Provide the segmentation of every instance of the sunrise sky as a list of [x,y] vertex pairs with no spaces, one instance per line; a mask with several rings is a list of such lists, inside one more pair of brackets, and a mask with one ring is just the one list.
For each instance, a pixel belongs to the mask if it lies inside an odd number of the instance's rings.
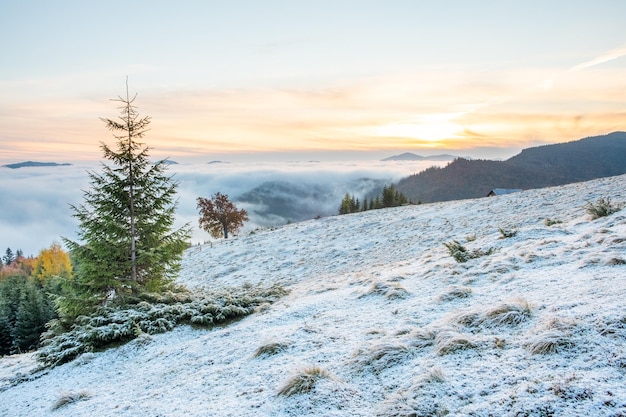
[[113,141],[99,117],[113,118],[119,113],[110,99],[124,93],[127,76],[131,92],[137,92],[139,112],[154,119],[145,141],[153,148],[152,155],[182,160],[301,158],[376,158],[406,151],[422,154],[447,153],[490,158],[508,158],[526,147],[569,140],[626,129],[626,0],[510,1],[420,0],[212,1],[15,1],[0,2],[0,163],[34,160],[74,161],[100,159],[99,141]]

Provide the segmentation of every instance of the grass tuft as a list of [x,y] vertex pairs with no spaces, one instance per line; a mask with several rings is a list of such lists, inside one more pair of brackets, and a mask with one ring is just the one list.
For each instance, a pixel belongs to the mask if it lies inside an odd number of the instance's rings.
[[398,284],[394,282],[388,283],[379,282],[374,284],[363,294],[358,298],[361,298],[373,295],[379,295],[384,296],[390,300],[406,298],[409,294],[405,288]]
[[255,354],[254,352],[254,357],[259,357],[276,355],[286,349],[289,346],[285,343],[274,342],[263,345],[256,349]]
[[73,403],[90,398],[91,396],[89,392],[83,390],[78,392],[64,391],[60,393],[60,395],[55,402],[52,407],[53,410],[56,410],[65,406],[69,404]]
[[405,360],[408,353],[409,353],[409,349],[406,345],[398,343],[379,343],[364,349],[359,349],[354,355],[354,362],[360,369],[370,369],[377,374],[388,368]]
[[454,331],[448,330],[450,331],[443,331],[438,333],[435,339],[436,352],[440,355],[446,355],[458,351],[476,347],[475,343],[467,336]]
[[313,390],[318,381],[322,379],[333,379],[329,372],[317,366],[311,366],[303,369],[289,379],[278,391],[278,395],[283,396],[290,397],[297,394],[307,393]]
[[532,316],[532,309],[529,303],[521,297],[510,301],[499,304],[491,308],[476,312],[474,311],[462,314],[456,317],[456,323],[471,327],[477,327],[481,326],[490,327],[495,327],[505,325],[511,326],[520,324]]
[[533,331],[531,335],[523,345],[528,350],[533,354],[547,354],[558,353],[561,349],[572,347],[574,343],[571,338],[572,331],[575,326],[573,322],[562,320],[563,319],[554,318]]
[[434,367],[423,377],[423,381],[429,383],[441,383],[445,382],[445,375],[443,371],[440,367]]
[[419,328],[409,333],[409,346],[419,348],[431,346],[434,344],[436,335],[434,331],[422,329],[423,328]]
[[472,289],[468,287],[450,287],[446,293],[440,295],[438,298],[439,301],[451,301],[457,299],[466,298],[470,297],[472,293]]

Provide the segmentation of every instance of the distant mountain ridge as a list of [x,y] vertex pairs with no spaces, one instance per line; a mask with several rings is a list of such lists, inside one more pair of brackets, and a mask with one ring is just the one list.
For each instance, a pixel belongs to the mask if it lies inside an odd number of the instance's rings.
[[401,154],[392,156],[381,160],[384,161],[421,161],[425,160],[438,161],[451,161],[458,157],[448,154],[444,154],[429,156],[424,156],[418,155],[410,152],[406,152]]
[[519,154],[505,161],[456,159],[443,168],[433,167],[398,181],[397,188],[413,201],[425,202],[446,201],[487,196],[490,190],[497,188],[511,188],[529,189],[560,185],[605,177],[626,174],[626,132],[614,132],[610,134],[586,138],[570,142],[541,146],[525,149]]
[[17,169],[25,167],[47,167],[66,166],[70,166],[73,164],[67,163],[45,162],[26,161],[24,162],[2,165],[5,167],[12,169]]

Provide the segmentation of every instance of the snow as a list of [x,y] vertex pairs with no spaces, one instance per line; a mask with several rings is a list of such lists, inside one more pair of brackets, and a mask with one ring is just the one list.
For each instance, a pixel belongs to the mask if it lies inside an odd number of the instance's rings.
[[[281,284],[291,292],[276,303],[232,324],[207,330],[184,326],[103,351],[84,354],[72,362],[50,369],[39,370],[30,353],[0,359],[0,416],[408,416],[626,416],[626,210],[592,221],[583,205],[606,196],[614,202],[626,202],[626,175],[587,182],[487,198],[395,208],[319,219],[260,230],[232,239],[190,248],[185,255],[179,281],[196,291],[244,285],[248,283]],[[456,239],[470,250],[495,250],[491,254],[457,264],[443,244]],[[278,394],[295,376],[320,371],[310,390],[288,396]],[[258,349],[275,343],[281,347],[271,354],[255,355]],[[503,238],[499,229],[516,232],[513,237]],[[560,221],[548,227],[546,218]]]

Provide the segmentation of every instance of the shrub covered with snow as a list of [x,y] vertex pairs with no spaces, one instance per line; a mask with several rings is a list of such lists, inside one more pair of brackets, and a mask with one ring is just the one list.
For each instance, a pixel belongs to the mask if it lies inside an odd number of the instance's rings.
[[146,334],[162,333],[182,324],[202,326],[210,326],[249,315],[260,305],[271,302],[287,293],[281,286],[268,287],[244,285],[238,288],[226,289],[222,291],[181,297],[166,297],[160,296],[149,301],[145,300],[131,306],[102,308],[91,316],[80,316],[70,331],[57,333],[53,329],[44,335],[43,347],[38,353],[38,359],[48,366],[55,366],[73,359],[82,353],[104,348],[115,343],[126,342]]
[[593,220],[603,217],[608,216],[621,210],[623,204],[612,203],[609,197],[605,198],[601,196],[595,203],[589,202],[584,206],[586,210]]
[[456,261],[460,263],[464,263],[471,259],[479,258],[480,257],[490,255],[495,251],[493,248],[484,251],[480,249],[469,250],[459,242],[456,240],[452,240],[454,241],[444,243],[449,253]]

